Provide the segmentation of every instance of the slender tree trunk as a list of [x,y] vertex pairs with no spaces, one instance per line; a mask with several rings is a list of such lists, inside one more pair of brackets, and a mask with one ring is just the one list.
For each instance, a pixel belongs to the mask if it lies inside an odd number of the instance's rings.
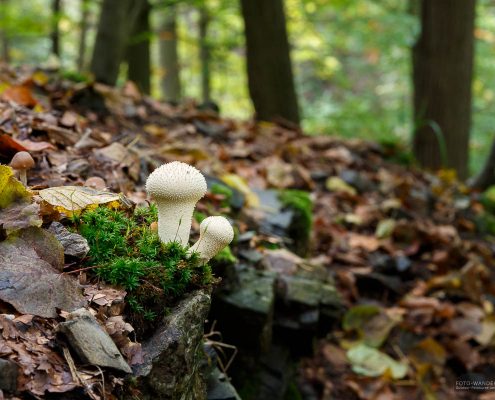
[[444,166],[455,169],[461,179],[467,176],[469,135],[471,116],[471,87],[473,67],[474,39],[475,0],[423,0],[421,4],[421,34],[413,49],[414,112],[416,127],[413,144],[415,155],[421,165],[435,170]]
[[201,77],[202,99],[203,103],[207,103],[211,101],[210,66],[210,46],[208,42],[208,31],[209,19],[210,17],[205,4],[199,8],[200,17],[199,20],[199,42],[201,69]]
[[97,81],[110,85],[115,85],[118,77],[120,65],[124,57],[128,38],[139,9],[139,4],[134,0],[103,0],[101,10],[93,52],[90,69]]
[[487,189],[490,185],[495,185],[495,138],[492,143],[490,152],[488,157],[483,168],[480,173],[469,182],[470,187],[474,189],[483,190]]
[[136,84],[143,93],[149,94],[151,84],[150,77],[151,73],[150,58],[150,35],[151,31],[149,17],[151,7],[148,0],[138,0],[141,4],[132,30],[129,39],[129,43],[127,49],[128,75],[128,79]]
[[299,124],[299,111],[293,77],[283,4],[283,0],[241,0],[242,12],[245,28],[247,56],[247,71],[250,95],[259,120],[271,120],[282,118]]
[[[0,31],[1,54],[2,60],[3,62],[8,63],[10,60],[9,47],[9,43],[7,33],[6,31],[3,27]],[[8,0],[0,0],[0,4],[2,16],[2,20],[6,21],[7,15]]]
[[59,23],[61,12],[61,0],[52,0],[52,19],[53,17],[52,26],[51,38],[52,46],[52,53],[59,57],[61,52],[60,45],[60,36]]
[[179,102],[181,98],[181,92],[180,69],[178,51],[177,28],[176,23],[177,11],[175,6],[169,6],[165,11],[162,20],[159,37],[160,43],[160,63],[163,70],[163,76],[161,80],[161,87],[163,99],[172,102]]
[[82,72],[85,66],[85,58],[86,48],[87,36],[89,25],[89,0],[80,0],[81,11],[80,32],[77,65],[79,72]]

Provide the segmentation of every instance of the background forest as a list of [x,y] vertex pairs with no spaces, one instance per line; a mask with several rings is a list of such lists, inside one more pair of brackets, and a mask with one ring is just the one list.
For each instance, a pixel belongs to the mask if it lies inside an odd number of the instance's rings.
[[[411,50],[419,35],[421,20],[415,1],[387,0],[377,2],[365,0],[285,0],[285,15],[290,44],[294,78],[303,128],[307,134],[327,134],[408,143],[414,130]],[[223,115],[244,118],[253,115],[246,75],[244,27],[240,2],[233,0],[160,1],[142,0],[143,13],[129,39],[144,56],[135,58],[133,67],[121,62],[117,82],[122,83],[128,78],[142,81],[138,84],[155,97],[174,101],[194,99],[200,102],[212,100],[219,106]],[[3,0],[1,4],[2,48],[3,56],[12,64],[57,65],[74,78],[85,76],[95,68],[91,63],[102,3],[124,10],[126,2],[83,0]],[[495,92],[495,68],[492,58],[495,35],[495,4],[488,0],[479,0],[476,11],[474,74],[472,78],[473,97],[469,172],[476,173],[486,158],[493,133]],[[109,24],[115,27],[120,14],[114,11]]]

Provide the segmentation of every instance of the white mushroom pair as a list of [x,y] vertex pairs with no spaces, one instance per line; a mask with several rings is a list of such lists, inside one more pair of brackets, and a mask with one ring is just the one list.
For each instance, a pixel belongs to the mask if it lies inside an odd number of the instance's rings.
[[[176,241],[184,246],[188,246],[194,208],[196,204],[205,194],[207,190],[206,180],[199,170],[189,165],[181,162],[172,162],[163,165],[153,171],[148,178],[146,184],[146,189],[151,198],[155,201],[158,211],[158,234],[162,242],[166,243]],[[200,238],[190,249],[199,253],[201,262],[206,263],[233,240],[234,233],[232,227],[226,218],[219,216],[205,218],[200,226]]]

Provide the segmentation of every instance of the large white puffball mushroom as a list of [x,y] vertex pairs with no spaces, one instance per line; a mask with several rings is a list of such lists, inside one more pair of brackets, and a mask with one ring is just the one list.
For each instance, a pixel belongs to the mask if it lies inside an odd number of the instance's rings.
[[194,251],[199,253],[201,263],[206,263],[217,254],[233,240],[234,234],[233,228],[227,219],[221,216],[213,216],[204,219],[200,225],[200,237],[196,243],[191,247],[190,252]]
[[158,210],[158,234],[162,242],[167,243],[175,240],[184,246],[188,245],[193,213],[196,204],[205,194],[207,190],[206,180],[199,170],[187,164],[175,161],[163,165],[153,171],[149,176],[146,183],[146,191],[155,202]]

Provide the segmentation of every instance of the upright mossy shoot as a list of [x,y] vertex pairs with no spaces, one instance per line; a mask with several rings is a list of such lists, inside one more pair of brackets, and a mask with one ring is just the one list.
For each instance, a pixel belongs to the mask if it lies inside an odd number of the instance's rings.
[[289,236],[294,239],[293,249],[298,255],[305,256],[308,250],[312,227],[313,221],[313,204],[311,199],[309,193],[301,190],[285,190],[280,192],[279,199],[284,207],[291,209],[294,213],[294,217],[289,228]]
[[156,217],[156,208],[139,208],[131,215],[104,207],[100,207],[83,213],[75,222],[75,226],[79,233],[87,239],[90,246],[87,264],[97,267],[93,271],[105,282],[124,288],[128,293],[127,299],[133,313],[150,318],[154,315],[158,315],[184,293],[190,290],[207,286],[213,281],[210,267],[200,262],[198,254],[191,251],[180,243],[176,242],[162,243],[157,234],[150,229],[150,224]]

